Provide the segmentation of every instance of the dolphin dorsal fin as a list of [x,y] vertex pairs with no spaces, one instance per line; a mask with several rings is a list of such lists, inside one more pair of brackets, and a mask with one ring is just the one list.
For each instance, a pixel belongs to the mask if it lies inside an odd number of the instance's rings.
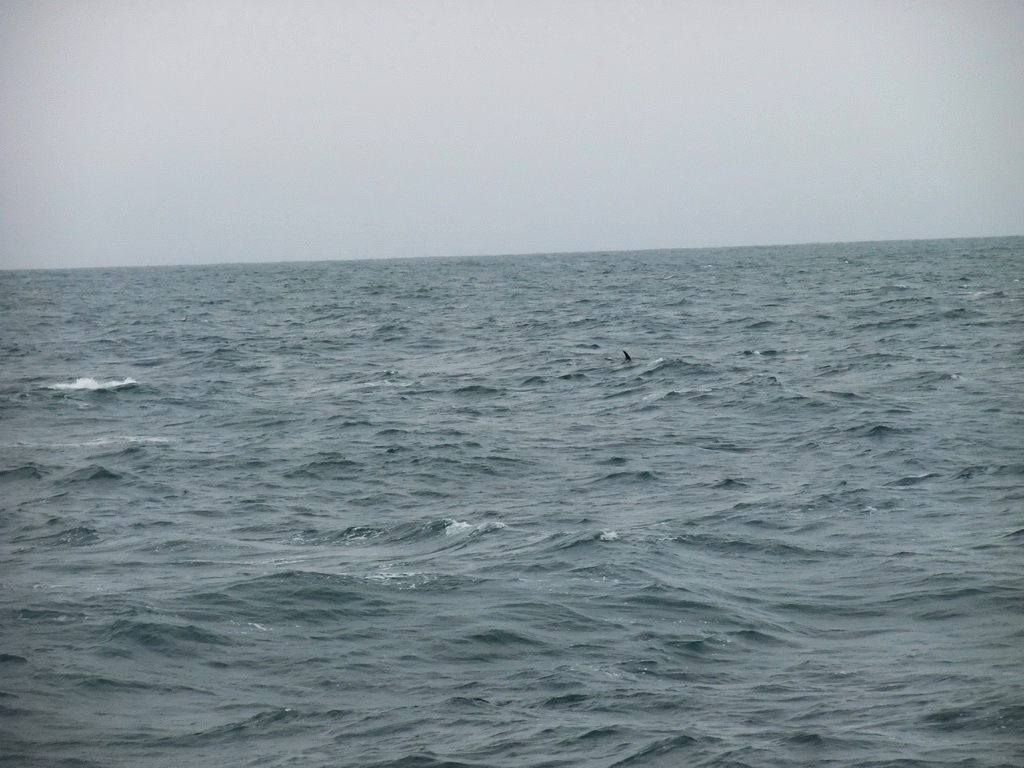
[[626,361],[631,361],[632,359],[630,355],[624,349],[623,351],[624,357]]

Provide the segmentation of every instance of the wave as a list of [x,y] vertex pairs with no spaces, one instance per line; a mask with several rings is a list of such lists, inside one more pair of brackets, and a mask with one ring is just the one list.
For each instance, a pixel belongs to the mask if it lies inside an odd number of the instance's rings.
[[647,363],[643,367],[636,375],[645,378],[656,373],[674,374],[684,376],[703,376],[710,375],[716,372],[715,366],[707,363],[699,362],[692,362],[687,360],[659,357]]
[[506,528],[506,524],[496,521],[487,521],[482,523],[476,524],[448,519],[446,519],[444,532],[446,536],[464,535],[477,535]]
[[122,479],[122,475],[116,472],[110,470],[100,465],[89,465],[70,472],[60,479],[61,484],[66,484],[90,482],[98,482],[117,481]]
[[131,619],[119,619],[109,626],[104,639],[111,646],[117,648],[117,652],[133,655],[135,651],[146,651],[165,656],[184,657],[192,657],[196,654],[198,645],[230,646],[236,643],[229,636],[190,624],[182,624],[163,621],[143,621]]
[[15,467],[10,469],[0,470],[0,483],[31,481],[42,479],[47,473],[45,469],[38,465],[34,464],[26,464],[19,467]]
[[286,472],[284,476],[289,479],[300,478],[309,478],[322,480],[333,479],[345,479],[353,477],[361,468],[361,463],[350,459],[341,454],[321,452],[316,460],[308,462]]
[[923,474],[906,476],[897,480],[892,481],[886,484],[887,487],[906,487],[919,485],[937,477],[941,477],[940,473],[925,473]]
[[[435,542],[450,537],[456,537],[461,540],[470,539],[508,528],[505,523],[495,520],[491,520],[475,523],[448,518],[411,522],[388,526],[355,525],[337,529],[322,529],[310,527],[285,539],[290,543],[302,546],[361,545],[403,545]],[[272,529],[266,532],[261,526],[250,526],[240,530],[251,533],[276,532]],[[444,546],[454,546],[457,542],[450,542]]]
[[609,473],[597,478],[590,482],[638,483],[645,483],[659,480],[659,476],[649,470],[638,470],[636,471],[623,471]]
[[30,541],[35,544],[46,547],[77,547],[86,546],[97,543],[101,540],[98,532],[93,528],[86,526],[78,526],[50,534],[36,537],[16,537],[14,541],[23,542]]
[[126,387],[136,386],[139,383],[130,377],[120,381],[114,380],[101,383],[91,378],[79,378],[72,384],[60,383],[50,385],[46,388],[54,390],[63,391],[88,390],[89,391],[110,391]]

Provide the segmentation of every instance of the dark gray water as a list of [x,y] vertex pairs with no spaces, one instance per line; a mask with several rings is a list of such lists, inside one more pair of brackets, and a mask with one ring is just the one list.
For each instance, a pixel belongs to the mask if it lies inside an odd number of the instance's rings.
[[587,766],[1018,766],[1024,763],[1024,285],[1024,238],[525,257],[0,273],[3,363],[0,452],[0,761],[4,766],[147,767],[265,766],[522,767]]

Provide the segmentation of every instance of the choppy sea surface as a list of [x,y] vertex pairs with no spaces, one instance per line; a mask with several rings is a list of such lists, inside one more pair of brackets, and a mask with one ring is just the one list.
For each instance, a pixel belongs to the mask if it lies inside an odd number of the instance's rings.
[[11,768],[234,767],[523,768],[642,766],[1021,766],[1024,758],[1024,237],[625,253],[0,273],[0,763]]

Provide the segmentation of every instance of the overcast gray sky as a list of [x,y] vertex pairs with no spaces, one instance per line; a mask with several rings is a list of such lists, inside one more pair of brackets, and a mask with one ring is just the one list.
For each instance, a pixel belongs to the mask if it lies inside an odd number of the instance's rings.
[[0,267],[48,267],[515,253],[1024,234],[1024,3],[1017,0],[830,2],[532,0],[8,0],[0,5]]

